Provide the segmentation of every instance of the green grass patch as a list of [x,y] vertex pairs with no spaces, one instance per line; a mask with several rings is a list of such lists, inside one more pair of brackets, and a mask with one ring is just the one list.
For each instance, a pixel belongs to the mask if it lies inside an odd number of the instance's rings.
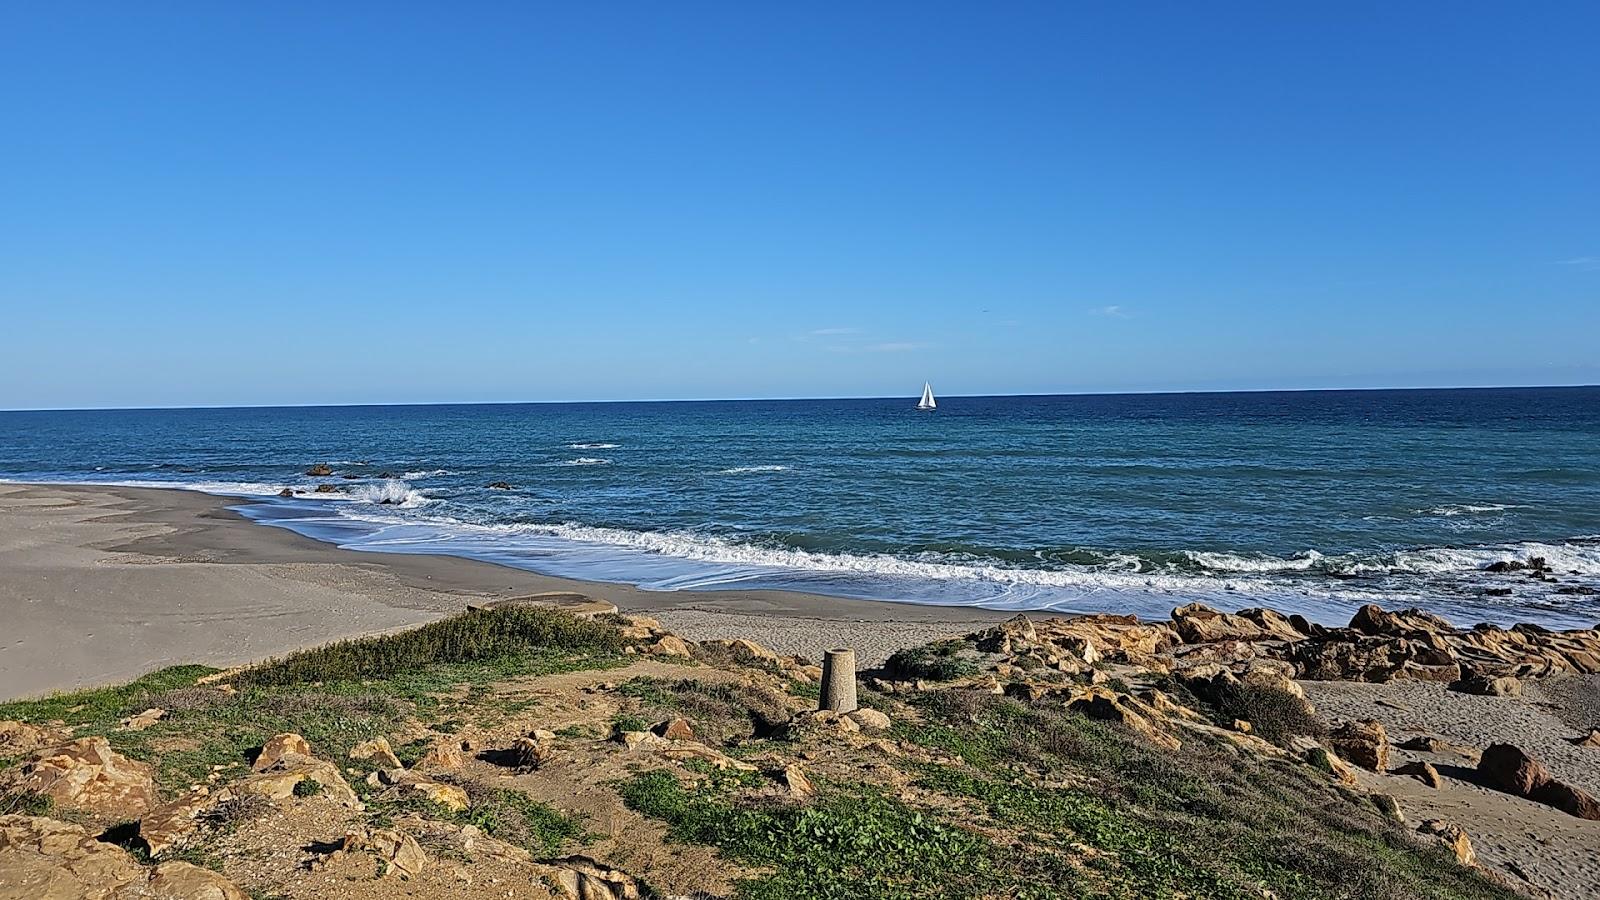
[[468,793],[472,805],[467,810],[454,811],[415,797],[392,800],[369,800],[369,808],[375,824],[386,827],[398,815],[408,812],[420,813],[431,819],[462,825],[474,825],[490,836],[525,849],[536,857],[555,856],[567,843],[581,840],[585,833],[579,821],[520,791],[467,783],[461,785]]
[[701,738],[719,742],[735,737],[765,736],[786,723],[790,717],[784,696],[772,690],[740,682],[723,682],[695,679],[672,680],[643,676],[631,679],[619,686],[618,693],[639,702],[638,716],[643,716],[645,721],[679,715],[691,721]]
[[0,704],[0,719],[10,719],[37,724],[60,720],[71,726],[114,726],[124,718],[159,704],[149,702],[153,697],[171,690],[192,685],[198,679],[219,670],[197,664],[164,668],[143,676],[127,684],[52,695],[41,699],[16,701]]
[[963,654],[971,645],[959,640],[950,640],[896,651],[886,662],[885,670],[896,679],[909,680],[949,681],[977,674],[978,668],[976,662]]

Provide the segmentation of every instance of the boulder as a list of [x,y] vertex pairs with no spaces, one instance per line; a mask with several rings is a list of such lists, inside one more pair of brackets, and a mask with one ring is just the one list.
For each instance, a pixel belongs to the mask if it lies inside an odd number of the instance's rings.
[[1389,613],[1372,603],[1361,607],[1350,621],[1349,628],[1367,635],[1398,637],[1422,637],[1427,635],[1455,633],[1455,629],[1447,620],[1414,608]]
[[348,754],[350,759],[372,763],[381,769],[400,768],[402,764],[394,753],[390,744],[385,737],[381,736],[355,745]]
[[38,751],[33,759],[24,765],[11,785],[14,789],[47,797],[55,803],[88,811],[107,819],[122,821],[139,818],[157,802],[151,766],[133,761],[113,751],[105,737],[91,737],[76,740],[55,748]]
[[695,734],[691,724],[687,720],[680,718],[675,718],[655,724],[651,730],[656,734],[669,740],[679,741],[684,740],[695,740]]
[[182,844],[192,832],[198,828],[197,817],[217,802],[206,788],[199,788],[179,798],[154,808],[139,820],[138,833],[152,857],[158,857],[167,851]]
[[1461,679],[1451,684],[1451,688],[1459,692],[1485,696],[1514,698],[1522,696],[1522,683],[1519,679],[1509,676],[1489,676],[1474,673],[1466,675]]
[[426,855],[414,837],[397,829],[364,828],[346,833],[341,841],[339,849],[346,853],[369,853],[379,859],[384,865],[383,876],[395,874],[407,877],[414,877],[422,872],[427,862]]
[[640,887],[634,878],[616,869],[584,856],[572,856],[550,861],[552,880],[558,887],[566,900],[638,900],[642,895]]
[[1271,611],[1259,609],[1249,610],[1250,615],[1224,613],[1197,602],[1178,607],[1171,613],[1173,628],[1185,643],[1196,644],[1230,640],[1246,641],[1279,640],[1293,641],[1305,637],[1292,626],[1287,618]]
[[168,716],[167,710],[159,708],[151,708],[122,720],[120,724],[123,729],[138,731],[146,729],[161,721]]
[[1358,722],[1344,722],[1329,731],[1328,741],[1333,750],[1343,758],[1372,771],[1383,772],[1387,770],[1390,748],[1386,732],[1382,724],[1374,720],[1365,720]]
[[692,658],[693,654],[687,643],[675,635],[669,634],[664,634],[648,647],[648,653],[658,655],[687,658]]
[[80,826],[41,817],[0,815],[0,900],[134,900],[248,900],[245,894],[220,874],[182,862],[165,862],[150,868],[142,867],[125,849],[102,841]]
[[1544,766],[1516,746],[1502,743],[1496,743],[1487,748],[1481,756],[1477,769],[1489,785],[1499,790],[1519,796],[1528,797],[1537,789],[1550,782],[1552,778]]
[[1529,799],[1554,807],[1576,817],[1589,820],[1600,820],[1600,801],[1580,788],[1558,781],[1550,781],[1534,790]]
[[287,498],[295,496],[295,492],[292,488],[285,487],[278,492],[278,496]]
[[550,762],[555,757],[553,732],[538,731],[514,741],[508,752],[511,763],[518,768],[530,770],[539,768]]
[[18,757],[33,753],[42,748],[56,746],[64,742],[65,736],[57,730],[14,720],[0,720],[0,757]]
[[327,477],[333,475],[333,469],[326,464],[322,463],[311,465],[305,472],[306,476],[319,477]]
[[1149,741],[1166,749],[1175,750],[1181,748],[1181,742],[1171,735],[1157,728],[1136,699],[1101,686],[1094,686],[1079,693],[1066,705],[1069,711],[1076,712],[1091,718],[1119,723]]
[[367,779],[369,785],[380,788],[387,788],[390,795],[413,795],[453,812],[462,812],[471,807],[471,801],[465,790],[455,785],[438,782],[421,773],[400,768],[372,772]]
[[434,743],[415,764],[413,768],[420,771],[447,771],[459,769],[465,764],[459,742],[452,740],[439,740]]
[[1422,834],[1432,836],[1463,865],[1471,867],[1476,864],[1475,852],[1465,831],[1458,826],[1439,820],[1427,820],[1422,823],[1418,830]]
[[1442,778],[1435,767],[1425,761],[1412,761],[1398,768],[1395,773],[1414,777],[1429,787],[1437,789],[1442,788],[1443,784]]
[[490,489],[499,490],[512,490],[514,486],[504,481],[495,481],[487,484],[486,487]]
[[889,716],[877,710],[869,708],[859,708],[845,715],[847,719],[853,720],[860,728],[867,730],[886,730],[892,726],[892,721]]
[[790,795],[797,798],[807,798],[814,795],[815,791],[814,787],[798,764],[789,764],[777,773],[776,778],[787,790]]
[[339,492],[340,488],[332,484],[324,483],[316,486],[314,493],[322,494]]
[[1026,615],[1020,614],[997,625],[974,634],[970,636],[980,652],[1010,655],[1022,649],[1037,645],[1039,641],[1038,631]]
[[321,786],[320,794],[338,804],[352,810],[362,810],[364,806],[345,780],[338,767],[329,762],[295,752],[284,752],[269,767],[230,785],[218,792],[219,798],[257,796],[265,798],[279,804],[291,804],[296,798],[295,788],[303,782],[315,782]]
[[274,766],[286,756],[296,755],[306,757],[312,757],[312,750],[305,738],[295,733],[280,733],[268,740],[261,748],[252,764],[252,768],[258,772],[264,771]]
[[1600,749],[1600,729],[1592,729],[1585,735],[1571,739],[1572,744],[1582,747]]

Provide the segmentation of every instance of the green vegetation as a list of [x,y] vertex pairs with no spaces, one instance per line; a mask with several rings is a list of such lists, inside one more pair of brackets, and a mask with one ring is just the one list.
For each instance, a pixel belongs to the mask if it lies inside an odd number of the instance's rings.
[[[772,691],[742,682],[723,682],[694,679],[669,680],[651,677],[638,677],[623,683],[619,688],[619,693],[637,700],[645,717],[663,718],[675,714],[691,720],[700,738],[718,742],[734,737],[766,736],[787,722],[789,715],[784,697]],[[622,730],[642,730],[645,726]]]
[[486,834],[529,851],[537,857],[555,855],[566,842],[581,839],[583,830],[577,820],[517,790],[485,787],[474,784],[463,784],[471,801],[470,809],[462,811],[451,810],[416,797],[392,800],[368,800],[376,823],[387,825],[398,815],[413,811],[434,820],[478,827]]
[[384,678],[442,664],[485,663],[514,660],[531,652],[561,651],[618,654],[625,644],[617,628],[553,610],[535,607],[502,607],[471,611],[396,634],[340,642],[296,653],[243,672],[235,682],[240,686],[294,684],[321,681]]
[[886,795],[874,785],[822,782],[817,800],[807,805],[781,804],[730,779],[685,786],[665,770],[640,774],[619,788],[629,806],[669,824],[673,839],[715,845],[733,860],[769,870],[738,885],[741,898],[872,896],[898,898],[1011,897],[1206,898],[1360,898],[1364,900],[1503,898],[1509,895],[1385,819],[1379,810],[1300,763],[1243,752],[1226,740],[1187,735],[1182,750],[1166,753],[1118,726],[1067,712],[1057,703],[1028,704],[977,690],[924,693],[917,701],[922,721],[897,726],[897,735],[953,762],[901,762],[915,782],[916,805]]
[[906,680],[948,681],[977,674],[978,668],[975,661],[961,654],[970,646],[964,641],[952,640],[939,642],[918,647],[901,649],[890,656],[885,665],[885,670],[895,678]]
[[1247,683],[1224,683],[1216,685],[1212,693],[1210,706],[1215,709],[1218,723],[1226,724],[1235,719],[1249,721],[1255,734],[1282,746],[1292,737],[1302,735],[1321,737],[1326,730],[1303,699],[1277,687]]
[[321,782],[310,778],[306,778],[294,784],[292,791],[295,796],[303,798],[316,796],[322,793],[324,787]]
[[[276,733],[297,732],[322,755],[341,760],[356,743],[397,731],[411,717],[459,730],[464,719],[489,719],[504,713],[491,686],[506,679],[621,665],[623,642],[615,628],[543,608],[507,607],[465,613],[406,632],[334,644],[294,654],[239,673],[229,681],[238,689],[233,695],[195,685],[196,679],[217,670],[196,666],[166,668],[125,685],[0,705],[0,717],[32,722],[62,720],[81,736],[103,734],[118,752],[156,764],[157,784],[168,797],[191,783],[203,782],[214,766],[244,767],[250,752]],[[115,726],[124,718],[151,707],[165,708],[169,716],[142,731],[119,730]],[[425,746],[401,746],[402,756],[420,756]]]

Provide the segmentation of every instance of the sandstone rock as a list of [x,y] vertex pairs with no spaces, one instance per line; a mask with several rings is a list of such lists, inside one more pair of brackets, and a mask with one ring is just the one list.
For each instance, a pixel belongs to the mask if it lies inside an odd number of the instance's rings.
[[677,657],[692,658],[692,652],[688,645],[681,638],[671,634],[666,634],[658,638],[655,643],[647,647],[650,654]]
[[464,759],[458,742],[451,740],[438,740],[429,748],[413,767],[420,771],[447,771],[459,769],[464,765]]
[[201,788],[149,811],[138,823],[139,837],[145,844],[151,856],[156,857],[181,844],[198,826],[196,818],[201,812],[211,807],[216,801],[207,789]]
[[1385,793],[1373,793],[1370,798],[1373,804],[1385,818],[1397,823],[1404,823],[1405,817],[1396,800],[1393,796]]
[[688,721],[682,718],[675,718],[655,724],[651,730],[656,734],[668,740],[678,741],[695,739],[693,727]]
[[1600,801],[1581,789],[1563,782],[1552,780],[1534,790],[1530,797],[1534,801],[1546,804],[1576,817],[1589,820],[1600,820]]
[[1451,685],[1452,689],[1465,693],[1488,696],[1515,698],[1522,696],[1522,683],[1519,679],[1509,676],[1492,677],[1487,675],[1469,674]]
[[120,723],[122,728],[136,731],[148,728],[166,718],[168,714],[166,709],[151,708],[125,719]]
[[1422,823],[1418,830],[1424,834],[1434,836],[1463,865],[1471,867],[1476,864],[1475,852],[1465,831],[1458,826],[1439,820],[1427,820]]
[[91,737],[73,741],[55,748],[38,751],[33,759],[22,767],[11,786],[21,791],[48,797],[56,803],[89,811],[108,819],[125,820],[140,818],[156,801],[152,771],[147,764],[133,761],[113,751],[105,737]]
[[427,856],[413,836],[395,829],[366,828],[348,833],[342,838],[340,849],[347,853],[365,852],[377,856],[385,865],[383,875],[398,874],[407,877],[414,877],[424,870],[427,862]]
[[1369,604],[1358,609],[1349,625],[1351,629],[1365,634],[1398,637],[1414,637],[1432,634],[1455,632],[1453,626],[1442,618],[1414,608],[1393,612],[1386,611],[1375,605]]
[[371,786],[388,788],[390,793],[402,795],[407,794],[417,796],[453,812],[461,812],[471,807],[471,801],[465,790],[457,786],[438,782],[424,774],[401,768],[376,771],[367,778]]
[[1410,738],[1398,745],[1403,749],[1435,753],[1442,751],[1444,746],[1442,741],[1435,737],[1426,735],[1419,735]]
[[1174,629],[1185,643],[1197,644],[1229,640],[1247,641],[1274,640],[1298,640],[1304,636],[1292,627],[1287,618],[1267,610],[1250,610],[1251,615],[1223,613],[1199,602],[1177,607],[1171,614]]
[[1254,729],[1250,721],[1238,719],[1234,719],[1231,724],[1232,730],[1245,734],[1252,734]]
[[511,761],[515,767],[529,770],[541,768],[555,757],[553,741],[544,740],[531,736],[525,736],[514,741],[509,751]]
[[778,781],[784,785],[791,796],[799,798],[806,798],[815,794],[815,788],[797,764],[790,764],[783,768],[777,775]]
[[1591,729],[1586,735],[1571,739],[1571,742],[1580,747],[1593,748],[1600,748],[1600,729]]
[[583,856],[572,856],[552,861],[548,864],[553,867],[553,879],[567,900],[638,900],[641,896],[641,891],[635,879],[620,871]]
[[860,708],[846,714],[846,718],[854,722],[862,729],[885,730],[892,726],[892,721],[889,716],[877,710],[869,708]]
[[383,769],[399,768],[403,765],[395,755],[390,744],[386,738],[381,736],[358,744],[349,751],[349,758],[356,760],[369,762]]
[[1373,720],[1365,720],[1360,722],[1344,722],[1330,731],[1328,740],[1334,751],[1345,759],[1370,770],[1380,772],[1387,771],[1390,748],[1386,732],[1381,723]]
[[757,771],[757,767],[728,756],[720,751],[706,745],[691,741],[683,742],[665,742],[657,751],[666,758],[678,761],[698,759],[720,770],[749,771]]
[[151,873],[146,886],[139,896],[148,896],[153,900],[248,900],[247,895],[219,873],[183,861],[171,861],[158,864]]
[[1022,649],[1036,645],[1039,641],[1037,630],[1026,615],[1021,614],[971,636],[978,650],[987,653],[1013,654]]
[[100,841],[80,826],[40,817],[0,815],[0,900],[186,900],[246,900],[246,895],[221,875],[183,862],[165,862],[147,870],[121,847]]
[[668,743],[666,739],[652,732],[646,731],[629,731],[618,734],[618,740],[630,750],[640,746],[649,745],[660,745]]
[[1499,743],[1490,746],[1484,751],[1477,768],[1491,786],[1516,796],[1528,797],[1536,790],[1552,780],[1545,767],[1514,745]]
[[335,485],[324,483],[316,486],[314,493],[322,494],[340,492],[341,489]]
[[326,464],[319,463],[311,466],[305,472],[306,476],[319,477],[324,477],[331,476],[333,472],[332,468]]
[[349,809],[360,810],[364,807],[336,766],[329,762],[311,757],[290,753],[282,756],[268,769],[256,773],[219,791],[219,797],[235,797],[260,796],[280,804],[294,803],[296,786],[305,781],[314,781],[321,786],[321,795]]
[[1305,761],[1312,767],[1332,776],[1339,782],[1348,786],[1355,786],[1358,782],[1358,778],[1350,766],[1325,748],[1319,745],[1310,748],[1305,751]]
[[13,720],[0,720],[0,756],[14,757],[32,753],[44,747],[56,746],[64,741],[64,736],[56,730]]
[[1120,723],[1152,743],[1168,749],[1175,750],[1181,747],[1181,741],[1156,727],[1135,698],[1115,692],[1105,687],[1091,687],[1075,696],[1067,705],[1069,711],[1077,712],[1091,718]]
[[312,750],[305,738],[295,733],[279,733],[264,744],[251,767],[259,772],[272,767],[286,756],[296,755],[307,757],[312,757]]
[[1397,774],[1408,775],[1414,777],[1429,787],[1437,789],[1442,788],[1443,784],[1442,778],[1436,768],[1427,762],[1418,761],[1408,763],[1396,770]]

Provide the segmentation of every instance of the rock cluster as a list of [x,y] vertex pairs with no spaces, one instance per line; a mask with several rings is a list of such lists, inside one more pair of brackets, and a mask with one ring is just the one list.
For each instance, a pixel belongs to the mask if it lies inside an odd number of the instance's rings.
[[247,900],[245,893],[218,873],[185,862],[169,860],[147,868],[120,846],[103,842],[81,826],[43,817],[0,815],[0,896],[10,900],[205,900]]

